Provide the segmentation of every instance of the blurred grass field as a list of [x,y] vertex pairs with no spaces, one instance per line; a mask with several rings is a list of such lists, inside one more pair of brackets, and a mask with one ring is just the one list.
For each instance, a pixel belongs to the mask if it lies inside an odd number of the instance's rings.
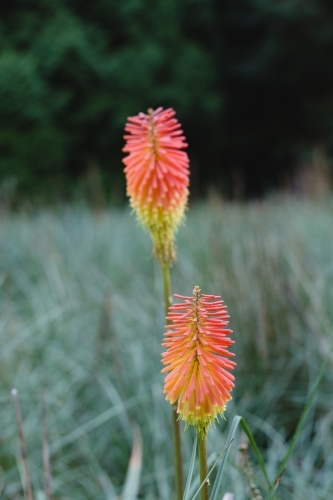
[[[41,393],[46,399],[54,498],[60,500],[115,499],[121,495],[131,452],[133,429],[139,426],[143,441],[143,456],[139,498],[147,500],[169,500],[173,494],[172,444],[170,437],[170,404],[164,401],[160,357],[164,327],[162,285],[159,268],[152,257],[150,240],[127,210],[113,209],[97,214],[80,204],[72,206],[1,215],[0,315],[0,500],[15,500],[23,497],[19,445],[10,390],[18,388],[23,414],[30,469],[36,500],[45,499],[41,444]],[[220,294],[228,307],[235,343],[236,362],[236,386],[225,416],[209,434],[208,450],[211,462],[223,450],[233,415],[242,415],[250,427],[265,458],[268,471],[272,479],[284,454],[321,364],[333,340],[333,200],[314,202],[288,198],[243,205],[225,204],[218,200],[192,206],[177,238],[178,260],[172,271],[173,292],[189,295],[196,284],[206,293]],[[288,464],[276,495],[278,499],[315,500],[333,498],[333,399],[332,395],[333,361],[332,357],[295,450]],[[251,498],[239,462],[238,446],[244,437],[238,433],[239,442],[233,442],[221,493],[231,491],[238,500]],[[186,464],[190,461],[193,433],[190,428],[183,433]],[[263,490],[265,484],[254,457],[250,454],[257,486]]]

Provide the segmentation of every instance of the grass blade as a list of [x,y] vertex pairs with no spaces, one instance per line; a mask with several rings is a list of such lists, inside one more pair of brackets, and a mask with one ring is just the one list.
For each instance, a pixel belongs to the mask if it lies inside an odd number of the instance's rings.
[[273,486],[265,498],[265,500],[271,500],[273,498],[276,491],[280,483],[282,477],[283,471],[281,474],[275,482]]
[[[269,488],[271,487],[264,461],[253,436],[243,417],[236,415],[233,420],[227,439],[227,442],[234,439],[235,434],[238,427],[240,425],[248,438],[254,453],[262,470],[266,480]],[[219,491],[225,466],[228,456],[228,451],[224,456],[220,464],[218,472],[216,477],[211,495],[211,500],[217,500],[217,496]]]
[[308,413],[318,390],[321,381],[325,370],[333,349],[333,346],[329,352],[322,364],[321,368],[318,375],[313,387],[310,393],[302,413],[298,423],[294,434],[291,440],[287,451],[285,456],[280,465],[276,475],[275,482],[277,481],[283,472],[290,457],[293,451],[302,428]]
[[139,427],[135,426],[133,430],[133,443],[131,455],[123,488],[121,496],[122,500],[136,500],[140,484],[140,478],[142,463],[142,456],[143,446],[141,434]]
[[290,442],[289,446],[285,455],[278,469],[274,482],[274,484],[269,491],[265,499],[265,500],[269,500],[273,497],[275,492],[279,485],[284,471],[286,467],[288,461],[295,447],[298,438],[308,413],[318,390],[321,381],[332,352],[333,350],[333,345],[322,364],[321,368],[318,375],[313,387],[310,393],[300,418],[298,423],[294,434]]
[[271,484],[268,475],[264,461],[253,436],[244,418],[241,418],[240,424],[243,430],[247,436],[251,445],[253,451],[261,468],[267,483],[269,489],[270,487],[271,489]]
[[191,483],[193,472],[195,462],[198,439],[197,433],[196,433],[194,442],[193,447],[192,453],[189,470],[184,492],[183,499],[183,500],[187,500],[188,498]]
[[17,423],[20,445],[22,462],[23,462],[24,473],[24,477],[25,485],[24,485],[26,500],[33,500],[32,490],[30,477],[27,459],[27,451],[26,446],[23,429],[21,408],[18,397],[18,390],[13,388],[11,392],[14,405]]
[[52,482],[50,462],[50,453],[48,440],[47,425],[47,414],[45,400],[42,394],[42,402],[41,400],[42,406],[42,452],[44,469],[45,487],[46,500],[52,500],[52,493],[51,484]]
[[107,421],[120,414],[126,409],[128,409],[140,403],[138,396],[134,396],[126,400],[123,404],[122,402],[115,406],[105,411],[96,417],[87,422],[74,430],[68,434],[61,438],[51,446],[51,455],[57,452],[66,445],[71,443],[80,438],[87,433],[96,428],[107,422]]
[[[211,494],[211,500],[217,500],[217,495],[220,485],[221,482],[224,469],[228,456],[229,452],[229,448],[228,450],[224,455],[221,461],[214,484]],[[233,419],[230,430],[227,437],[227,442],[230,442],[233,438],[234,440],[235,433],[242,417],[236,415]]]

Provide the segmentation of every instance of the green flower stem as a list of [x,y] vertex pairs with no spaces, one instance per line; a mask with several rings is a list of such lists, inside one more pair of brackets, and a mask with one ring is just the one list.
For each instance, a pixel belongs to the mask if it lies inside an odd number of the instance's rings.
[[[176,407],[177,406],[173,405],[172,410],[172,426],[173,430],[174,450],[175,477],[176,487],[176,500],[182,500],[184,490],[183,475],[182,454],[181,450],[180,427],[180,422],[177,415]],[[161,264],[162,270],[163,283],[164,295],[165,313],[167,316],[169,308],[172,304],[171,282],[170,277],[170,269],[168,264]]]
[[[201,432],[198,432],[198,445],[199,453],[200,475],[200,483],[202,483],[206,478],[208,474],[207,458],[206,443],[206,435]],[[200,496],[201,500],[209,500],[209,482],[207,479],[205,483],[202,487],[200,491]]]
[[178,419],[177,409],[176,405],[172,405],[172,426],[173,430],[174,450],[175,477],[176,496],[177,500],[182,500],[184,491],[183,476],[182,454],[181,447],[180,426],[180,422]]
[[162,268],[163,285],[164,293],[164,297],[165,313],[166,317],[168,314],[169,308],[172,304],[171,280],[170,277],[170,269],[168,264],[161,264]]

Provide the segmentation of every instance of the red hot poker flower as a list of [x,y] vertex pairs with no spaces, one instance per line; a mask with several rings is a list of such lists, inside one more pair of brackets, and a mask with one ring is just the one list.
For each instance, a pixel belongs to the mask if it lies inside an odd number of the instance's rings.
[[227,358],[235,355],[226,349],[234,342],[227,336],[233,332],[226,328],[229,316],[220,296],[200,294],[200,289],[196,286],[193,291],[193,297],[174,296],[184,301],[170,307],[167,319],[169,323],[166,328],[164,345],[168,349],[162,355],[165,367],[161,372],[171,372],[166,376],[164,390],[167,399],[172,404],[178,401],[177,411],[185,422],[197,426],[198,432],[206,434],[211,423],[219,414],[223,415],[227,403],[231,398],[230,392],[234,386],[234,376],[228,371],[234,368],[236,363]]
[[175,111],[170,108],[165,110],[161,107],[155,110],[149,109],[148,114],[140,113],[136,116],[129,118],[124,130],[129,134],[124,136],[126,144],[122,151],[129,153],[123,160],[127,183],[127,193],[130,198],[130,202],[144,226],[149,229],[154,243],[154,251],[156,256],[161,263],[173,261],[175,257],[174,235],[177,228],[184,216],[188,196],[189,174],[189,162],[187,154],[181,150],[187,147],[180,124],[175,117]]

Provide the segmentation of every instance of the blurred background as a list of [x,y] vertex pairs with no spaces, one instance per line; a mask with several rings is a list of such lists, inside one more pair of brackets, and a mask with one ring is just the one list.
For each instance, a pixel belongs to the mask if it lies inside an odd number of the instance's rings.
[[[148,0],[95,0],[91,2],[76,0],[13,0],[0,3],[0,175],[2,203],[10,197],[16,203],[25,199],[66,199],[86,191],[87,196],[117,203],[124,201],[124,183],[121,160],[123,127],[127,117],[156,106],[173,107],[188,139],[191,162],[191,192],[193,197],[208,195],[212,187],[228,199],[255,197],[277,190],[303,192],[330,189],[330,162],[333,152],[333,4],[326,0],[242,0],[221,2],[217,0],[162,0],[155,2]],[[315,187],[313,181],[313,169],[317,175]]]

